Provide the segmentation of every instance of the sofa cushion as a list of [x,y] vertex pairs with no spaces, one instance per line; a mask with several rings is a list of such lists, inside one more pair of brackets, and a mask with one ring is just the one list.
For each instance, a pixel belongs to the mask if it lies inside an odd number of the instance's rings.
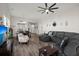
[[65,32],[65,36],[67,36],[71,38],[75,36],[75,33],[69,32]]
[[65,48],[64,51],[65,54],[71,56],[75,56],[76,54],[76,49],[79,45],[79,39],[77,38],[71,38],[70,37],[69,42]]
[[51,37],[46,34],[43,35],[38,38],[42,41],[47,42],[51,40]]
[[79,45],[79,44],[75,42],[71,42],[70,44],[69,42],[67,46],[66,46],[64,50],[64,54],[70,56],[75,56],[76,54],[76,49]]
[[61,41],[63,41],[59,38],[57,37],[53,37],[50,39],[58,45],[60,45]]
[[56,32],[56,37],[63,39],[64,37],[64,32]]
[[79,56],[79,45],[76,49],[76,55]]

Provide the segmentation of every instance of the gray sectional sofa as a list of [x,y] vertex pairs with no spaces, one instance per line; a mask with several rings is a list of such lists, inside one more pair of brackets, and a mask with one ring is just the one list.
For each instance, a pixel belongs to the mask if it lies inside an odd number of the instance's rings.
[[77,55],[77,51],[76,50],[79,45],[79,33],[65,32],[55,31],[51,31],[46,34],[41,35],[39,38],[41,41],[47,42],[51,42],[51,40],[53,44],[53,42],[56,43],[56,47],[60,48],[62,52],[60,53],[59,54],[59,55],[72,56],[76,56]]

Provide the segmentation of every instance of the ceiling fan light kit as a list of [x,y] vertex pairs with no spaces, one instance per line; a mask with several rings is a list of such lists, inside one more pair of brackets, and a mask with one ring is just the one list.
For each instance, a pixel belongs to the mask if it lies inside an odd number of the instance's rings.
[[49,4],[45,3],[45,7],[38,6],[40,7],[37,7],[41,9],[42,10],[38,10],[43,13],[41,14],[46,13],[48,14],[50,12],[54,13],[54,10],[59,8],[57,7],[53,7],[57,4],[55,3],[52,5],[48,7],[48,5]]

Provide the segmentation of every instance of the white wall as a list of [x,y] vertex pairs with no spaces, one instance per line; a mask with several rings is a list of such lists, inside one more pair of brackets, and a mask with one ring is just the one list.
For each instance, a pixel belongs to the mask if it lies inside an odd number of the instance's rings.
[[8,4],[4,3],[0,3],[0,16],[5,16],[10,19],[10,14],[8,6]]
[[[68,10],[64,10],[60,12],[59,12],[56,14],[55,14],[51,17],[50,18],[40,22],[39,25],[39,34],[46,32],[47,33],[49,31],[62,31],[71,32],[75,32],[79,33],[79,7],[78,6],[76,7],[71,8],[71,6]],[[55,27],[52,26],[52,24],[55,20],[56,24],[57,22],[57,26]],[[68,22],[68,25],[66,25],[66,22]]]

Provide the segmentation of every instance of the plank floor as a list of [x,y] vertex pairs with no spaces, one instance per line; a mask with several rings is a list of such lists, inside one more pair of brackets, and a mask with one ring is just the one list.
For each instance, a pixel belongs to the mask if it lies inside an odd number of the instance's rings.
[[45,46],[52,45],[53,45],[52,42],[43,42],[39,40],[39,36],[35,34],[31,34],[31,39],[30,37],[29,43],[25,44],[19,44],[19,43],[16,38],[14,41],[13,54],[15,56],[39,56],[39,48],[41,48]]
[[19,44],[17,40],[14,40],[13,55],[16,56],[38,56],[39,54],[39,40],[37,36],[38,35],[33,35],[35,34],[31,35],[32,36],[29,41],[29,43],[25,44]]

